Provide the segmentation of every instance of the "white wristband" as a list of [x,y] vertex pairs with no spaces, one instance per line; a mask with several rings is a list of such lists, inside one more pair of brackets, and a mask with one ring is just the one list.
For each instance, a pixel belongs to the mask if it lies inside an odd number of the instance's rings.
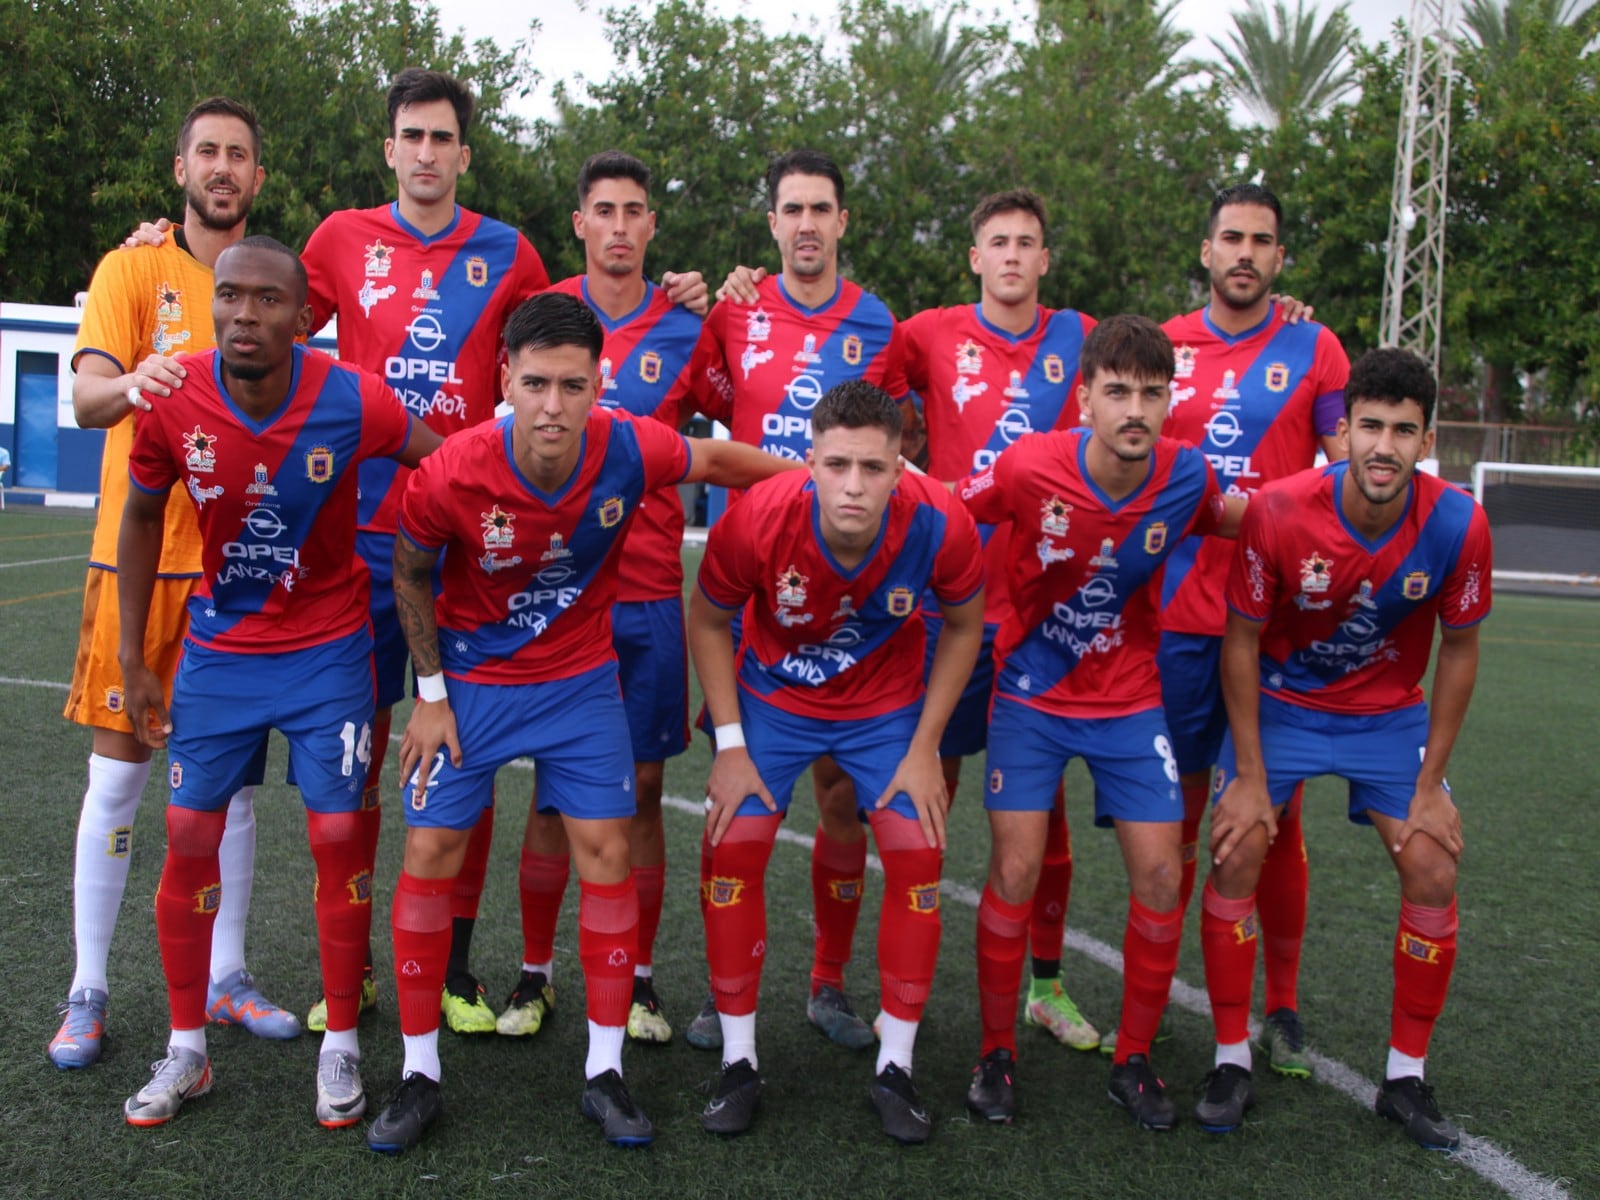
[[416,679],[417,695],[421,700],[432,703],[448,700],[445,679],[442,672],[429,675],[418,675]]
[[715,748],[718,753],[726,749],[738,748],[747,746],[741,722],[733,722],[714,727]]

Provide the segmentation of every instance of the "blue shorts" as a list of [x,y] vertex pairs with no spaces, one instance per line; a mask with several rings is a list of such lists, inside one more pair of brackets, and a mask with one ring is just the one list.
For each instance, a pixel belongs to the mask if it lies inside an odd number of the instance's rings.
[[[740,691],[741,719],[750,756],[781,813],[787,811],[796,781],[818,757],[829,755],[854,783],[859,813],[864,815],[887,788],[907,750],[921,713],[921,701],[884,714],[853,720],[832,720],[794,715]],[[901,816],[917,821],[916,807],[905,792],[897,792],[888,807]],[[741,804],[738,815],[765,815],[768,811],[758,798],[750,795]]]
[[462,766],[452,766],[445,750],[435,756],[426,793],[417,796],[414,770],[403,791],[403,809],[408,826],[469,829],[492,803],[494,778],[500,767],[522,756],[536,761],[538,808],[581,819],[629,817],[635,813],[634,774],[627,722],[614,661],[566,679],[534,684],[485,684],[446,679],[462,752]]
[[[965,687],[947,724],[939,749],[941,758],[961,758],[977,754],[985,749],[987,742],[988,712],[994,679],[993,647],[998,625],[985,623],[983,634],[983,643],[972,676]],[[926,631],[924,678],[925,684],[931,671],[939,635],[943,627],[943,618],[924,609],[923,614]]]
[[241,785],[260,780],[267,731],[277,727],[289,742],[289,768],[309,810],[329,813],[358,810],[370,758],[374,697],[370,633],[363,629],[342,638],[307,649],[269,654],[242,654],[214,650],[186,641],[174,689],[171,736],[168,751],[172,804],[191,809],[210,812],[221,808]]
[[1216,762],[1228,721],[1221,687],[1220,666],[1221,637],[1167,631],[1161,635],[1157,657],[1163,706],[1180,775],[1208,771]]
[[[1366,810],[1373,809],[1403,821],[1408,815],[1427,741],[1428,711],[1425,702],[1392,712],[1369,715],[1330,714],[1262,695],[1260,702],[1260,736],[1273,806],[1286,804],[1301,781],[1322,775],[1337,775],[1349,781],[1348,820],[1358,824],[1372,824]],[[1223,744],[1212,786],[1212,803],[1238,774],[1231,732]]]
[[682,598],[614,604],[612,609],[613,645],[617,655],[620,683],[632,741],[633,759],[637,762],[659,762],[682,753],[689,744],[687,655]]
[[1184,814],[1176,767],[1161,708],[1105,719],[1069,718],[1048,714],[1014,701],[996,698],[990,720],[990,743],[986,758],[984,805],[988,811],[1050,811],[1060,778],[1072,757],[1084,757],[1095,785],[1095,824],[1110,828],[1116,821],[1179,822]]

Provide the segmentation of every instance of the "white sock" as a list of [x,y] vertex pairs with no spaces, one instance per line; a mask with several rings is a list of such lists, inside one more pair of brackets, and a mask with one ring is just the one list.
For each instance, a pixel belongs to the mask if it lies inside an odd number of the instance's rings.
[[530,973],[543,973],[547,983],[553,983],[553,960],[539,964],[531,964],[524,961],[521,965],[522,971]]
[[1425,1058],[1407,1055],[1391,1046],[1388,1051],[1385,1079],[1390,1080],[1408,1077],[1424,1078]]
[[150,762],[131,763],[91,753],[88,762],[88,783],[78,824],[74,877],[74,926],[77,968],[69,992],[77,992],[86,987],[108,992],[107,961],[129,867],[134,818],[151,768]]
[[880,1074],[892,1061],[908,1074],[912,1072],[914,1043],[920,1022],[899,1019],[885,1012],[880,1015],[880,1041],[875,1072]]
[[653,979],[653,964],[636,964],[634,970],[634,977],[637,979]]
[[403,1035],[404,1057],[402,1076],[413,1073],[421,1074],[437,1082],[441,1081],[441,1070],[438,1052],[438,1029],[422,1035]]
[[585,1079],[592,1079],[608,1070],[616,1070],[620,1075],[622,1068],[621,1056],[625,1033],[625,1026],[602,1026],[590,1020],[588,1024],[589,1037],[587,1057],[585,1067]]
[[319,1054],[325,1054],[335,1052],[342,1052],[359,1061],[360,1054],[357,1030],[353,1027],[347,1030],[335,1031],[330,1029],[325,1031]]
[[205,1057],[207,1053],[206,1031],[204,1026],[194,1029],[181,1030],[174,1028],[169,1031],[169,1049],[182,1049],[191,1051]]
[[219,848],[221,898],[213,929],[210,975],[212,983],[220,983],[245,967],[244,939],[253,886],[253,873],[256,843],[256,823],[253,807],[254,786],[246,786],[237,791],[229,802],[223,836]]
[[1232,1044],[1217,1043],[1215,1053],[1214,1066],[1235,1065],[1247,1071],[1252,1071],[1252,1053],[1248,1039]]
[[723,1062],[728,1065],[743,1059],[748,1060],[752,1068],[758,1068],[755,1037],[756,1016],[754,1012],[748,1014],[736,1016],[718,1011],[723,1038]]

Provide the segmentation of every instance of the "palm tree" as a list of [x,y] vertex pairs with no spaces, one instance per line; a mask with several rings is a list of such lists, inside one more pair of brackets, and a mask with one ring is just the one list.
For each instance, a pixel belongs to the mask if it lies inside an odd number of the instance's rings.
[[1275,0],[1270,14],[1263,0],[1250,0],[1248,8],[1233,15],[1235,29],[1229,38],[1230,46],[1210,38],[1222,61],[1219,75],[1226,89],[1269,128],[1277,128],[1294,118],[1310,118],[1357,88],[1357,78],[1349,53],[1355,33],[1344,3],[1339,4],[1319,28],[1314,7],[1308,11],[1306,0],[1296,0],[1296,9],[1291,14],[1282,0]]
[[1522,29],[1527,21],[1536,20],[1549,25],[1564,25],[1572,23],[1590,7],[1595,0],[1466,0],[1461,19],[1466,29],[1491,64],[1504,65],[1515,59],[1521,47]]

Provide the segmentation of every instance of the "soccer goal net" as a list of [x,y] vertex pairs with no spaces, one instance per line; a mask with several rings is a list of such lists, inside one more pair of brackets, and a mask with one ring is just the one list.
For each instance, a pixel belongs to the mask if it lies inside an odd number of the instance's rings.
[[1586,593],[1600,594],[1600,467],[1559,466],[1504,462],[1477,462],[1473,468],[1473,493],[1489,517],[1494,539],[1495,582],[1570,585]]

